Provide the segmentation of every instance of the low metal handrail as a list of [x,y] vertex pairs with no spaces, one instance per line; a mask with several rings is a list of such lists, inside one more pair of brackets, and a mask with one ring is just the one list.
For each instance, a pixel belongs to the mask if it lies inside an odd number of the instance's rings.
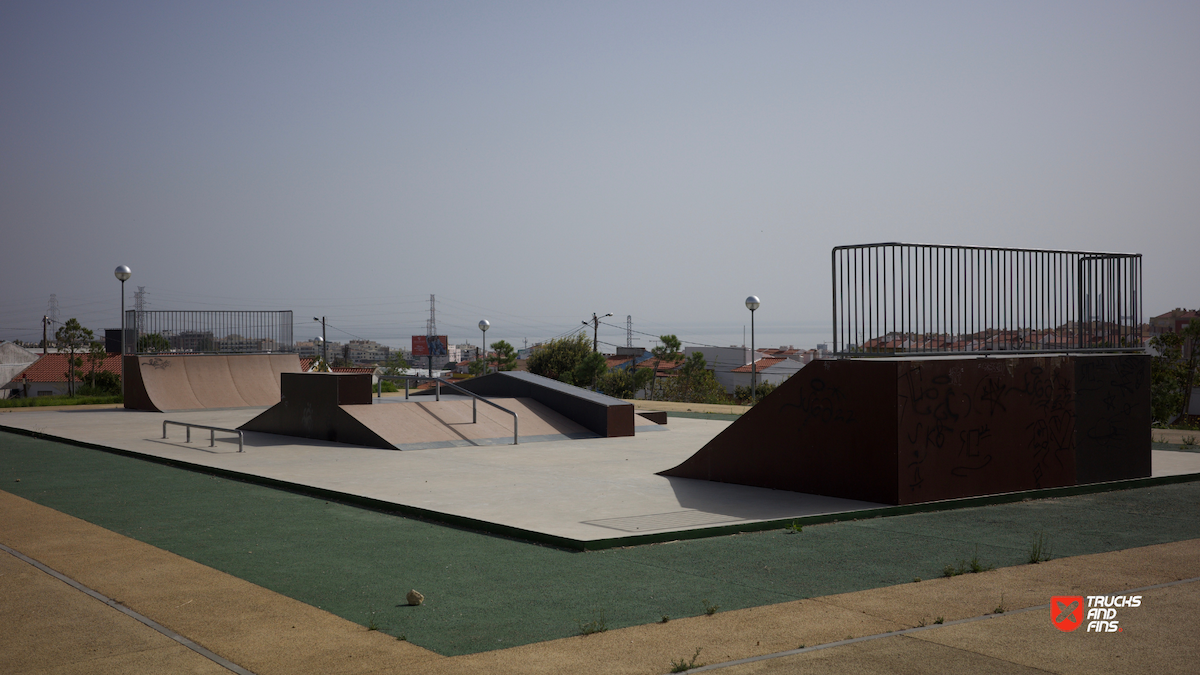
[[394,381],[405,380],[405,399],[409,399],[409,388],[408,384],[410,380],[435,382],[435,399],[440,402],[440,386],[444,384],[472,398],[472,423],[477,423],[477,401],[481,401],[513,416],[514,422],[514,445],[519,444],[518,425],[518,414],[475,393],[465,389],[449,381],[438,378],[418,376],[379,376],[377,388],[377,399],[382,397],[382,384],[384,380]]
[[183,422],[171,421],[163,421],[163,439],[167,439],[167,426],[168,424],[186,427],[186,442],[190,443],[191,437],[191,428],[197,428],[210,430],[210,447],[215,447],[215,431],[221,431],[236,434],[238,438],[238,453],[243,452],[244,432],[237,429],[231,429]]

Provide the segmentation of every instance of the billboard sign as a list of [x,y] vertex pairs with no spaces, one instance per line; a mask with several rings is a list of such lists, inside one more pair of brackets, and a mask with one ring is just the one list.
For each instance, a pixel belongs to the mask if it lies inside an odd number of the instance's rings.
[[447,347],[448,341],[447,336],[412,336],[412,353],[414,357],[423,356],[445,356],[448,354]]

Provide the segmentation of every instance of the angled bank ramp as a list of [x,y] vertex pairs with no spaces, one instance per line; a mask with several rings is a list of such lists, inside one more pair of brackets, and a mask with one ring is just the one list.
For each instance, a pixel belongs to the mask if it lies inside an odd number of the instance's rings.
[[890,504],[905,504],[1150,476],[1149,356],[1116,354],[1001,357],[997,358],[893,358],[829,360],[810,363],[683,463],[660,475],[742,484]]
[[[516,431],[521,442],[602,437],[603,431],[622,432],[627,425],[631,436],[634,425],[632,406],[616,399],[601,400],[580,389],[580,395],[556,387],[548,395],[537,396],[540,383],[519,378],[496,378],[501,386],[492,385],[486,399],[517,415],[515,421],[512,415],[484,403],[475,404],[468,398],[447,396],[443,401],[424,397],[408,401],[371,402],[371,376],[359,374],[283,374],[280,402],[240,428],[246,430],[389,449],[410,450],[450,447],[513,444]],[[627,408],[629,418],[624,426],[615,412],[616,421],[609,426],[610,414],[608,407]],[[643,420],[636,423],[657,428],[652,422]]]

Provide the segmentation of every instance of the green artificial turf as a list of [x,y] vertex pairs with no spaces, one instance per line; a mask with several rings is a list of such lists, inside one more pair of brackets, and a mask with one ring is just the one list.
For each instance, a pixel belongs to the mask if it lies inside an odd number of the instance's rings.
[[[1055,557],[1088,554],[1200,537],[1200,482],[803,527],[803,532],[778,530],[591,552],[571,552],[389,514],[57,442],[0,432],[0,488],[12,493],[231,574],[367,626],[371,625],[444,655],[463,654],[576,635],[584,624],[601,620],[610,629],[705,613],[705,601],[723,611],[939,577],[944,567],[978,556],[982,563],[999,567],[1025,564],[1038,531],[1047,535]],[[426,595],[424,606],[407,607],[403,596],[412,587]]]

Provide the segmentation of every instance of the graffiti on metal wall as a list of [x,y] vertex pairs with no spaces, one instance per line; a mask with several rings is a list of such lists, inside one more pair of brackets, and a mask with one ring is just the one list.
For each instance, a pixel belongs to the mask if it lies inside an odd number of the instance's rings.
[[801,429],[807,426],[810,422],[852,424],[857,423],[856,412],[851,406],[845,393],[838,387],[829,384],[822,378],[814,377],[807,383],[807,387],[795,396],[794,402],[788,402],[779,406],[778,411],[789,414],[789,418],[797,420]]
[[965,369],[960,365],[942,366],[927,363],[909,367],[899,375],[898,389],[902,462],[911,491],[923,490],[931,479],[939,486],[961,479],[985,479],[993,472],[998,480],[1024,474],[1024,480],[1040,488],[1047,473],[1061,472],[1073,446],[1074,409],[1070,381],[1064,368],[1047,368],[999,360]]

